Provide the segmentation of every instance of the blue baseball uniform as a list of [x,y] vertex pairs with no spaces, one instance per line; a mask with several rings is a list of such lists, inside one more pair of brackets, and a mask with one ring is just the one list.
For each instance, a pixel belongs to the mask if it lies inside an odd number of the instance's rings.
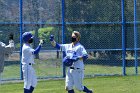
[[75,86],[77,90],[82,91],[88,93],[93,93],[93,91],[88,89],[85,85],[84,87],[82,83],[84,76],[84,62],[82,62],[88,58],[88,55],[84,47],[84,46],[79,43],[81,35],[80,34],[78,31],[73,31],[71,39],[72,43],[68,44],[57,44],[54,40],[54,36],[52,35],[51,34],[50,39],[51,43],[55,48],[60,49],[62,50],[65,56],[63,59],[64,65],[68,66],[68,68],[66,76],[65,84],[65,88],[68,92],[69,93],[74,93],[73,85],[74,86]]
[[25,32],[22,36],[24,43],[22,49],[22,67],[24,82],[24,93],[32,93],[37,84],[37,78],[36,76],[35,71],[32,65],[35,64],[34,61],[34,54],[38,54],[41,48],[41,44],[38,45],[38,46],[35,50],[32,48],[30,44],[33,42],[33,38],[31,37],[33,37],[31,33],[29,32]]
[[[74,85],[78,90],[82,91],[84,88],[83,84],[82,86],[82,81],[84,77],[84,64],[82,59],[80,59],[75,62],[73,62],[73,63],[69,68],[68,66],[68,71],[66,76],[66,80],[65,84],[66,82],[65,86],[67,90],[72,90]],[[77,44],[73,46],[72,43],[70,44],[61,44],[60,47],[62,50],[63,51],[65,52],[66,56],[69,56],[70,58],[70,59],[74,56],[80,56],[87,55],[87,53],[84,47],[79,43],[77,43]]]
[[34,54],[33,53],[35,50],[30,47],[31,46],[25,43],[23,46],[22,51],[22,68],[24,81],[25,83],[24,84],[24,88],[29,89],[30,89],[30,86],[36,87],[37,83],[37,80],[34,68],[32,66],[34,63]]

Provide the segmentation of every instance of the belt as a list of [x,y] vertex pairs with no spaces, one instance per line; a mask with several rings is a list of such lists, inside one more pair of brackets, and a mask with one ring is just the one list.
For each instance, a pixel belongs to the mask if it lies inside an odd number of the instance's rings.
[[79,69],[81,68],[70,67],[70,69]]
[[27,63],[29,64],[21,64],[24,65],[32,65],[32,63]]

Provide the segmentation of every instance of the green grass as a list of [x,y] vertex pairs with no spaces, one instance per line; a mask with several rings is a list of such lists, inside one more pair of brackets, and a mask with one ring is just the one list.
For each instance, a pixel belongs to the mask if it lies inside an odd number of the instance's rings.
[[[37,76],[40,77],[61,77],[62,75],[62,68],[61,59],[50,59],[46,60],[36,60],[36,65],[35,63],[34,67],[36,71]],[[122,67],[120,66],[112,66],[102,65],[98,65],[86,64],[85,67],[85,75],[90,75],[101,74],[99,75],[106,74],[117,74],[121,75],[122,73]],[[11,65],[6,65],[4,69],[4,72],[2,74],[2,79],[19,79],[20,77],[20,65],[18,64],[9,64]],[[135,74],[135,70],[134,67],[126,67],[126,73],[129,75]]]
[[[89,78],[85,78],[83,84],[90,88],[90,89],[94,89],[94,93],[140,93],[140,83],[139,76],[123,76],[115,77],[117,76],[113,76],[111,77],[99,77]],[[34,92],[35,93],[67,93],[64,88],[64,80],[44,80],[42,81],[38,81],[38,84]],[[23,82],[19,83],[7,83],[0,85],[0,93],[23,93]],[[77,93],[83,93],[76,90],[74,91]]]

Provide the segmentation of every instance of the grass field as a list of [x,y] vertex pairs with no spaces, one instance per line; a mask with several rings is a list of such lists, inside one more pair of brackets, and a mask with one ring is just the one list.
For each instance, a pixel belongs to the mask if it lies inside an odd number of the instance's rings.
[[[140,93],[140,81],[139,76],[113,76],[109,77],[99,77],[89,78],[85,78],[83,84],[90,88],[90,89],[94,89],[94,93]],[[38,84],[34,92],[35,93],[67,93],[64,88],[64,79],[60,79],[62,80],[46,80],[38,81]],[[0,93],[23,93],[23,82],[19,82],[21,83],[7,83],[0,85]],[[77,93],[83,93],[76,90],[74,91]]]
[[[139,76],[111,76],[106,77],[102,76],[103,77],[85,78],[83,84],[92,89],[94,89],[95,92],[93,93],[140,93],[140,83]],[[46,58],[45,60],[36,60],[36,64],[34,66],[37,76],[42,78],[43,77],[62,77],[62,66],[61,59],[51,58],[50,59]],[[44,80],[38,81],[38,84],[34,92],[35,93],[67,93],[64,88],[64,79],[60,79],[62,80]],[[121,75],[122,73],[122,66],[115,66],[105,65],[99,64],[101,65],[93,64],[85,64],[85,75],[108,75],[116,74]],[[2,79],[6,80],[9,79],[19,79],[20,77],[20,66],[19,62],[15,63],[6,62],[5,67],[3,74],[2,72]],[[1,85],[0,86],[0,93],[23,93],[23,81],[21,82],[19,82],[5,83]],[[131,66],[133,67],[126,67],[126,74],[129,75],[135,74],[135,67]],[[83,93],[76,90],[75,90],[76,93]],[[47,56],[43,57],[44,58]],[[138,68],[140,68],[139,66]]]
[[[44,52],[40,53],[40,59],[35,59],[35,65],[33,65],[36,71],[37,77],[41,78],[51,77],[61,77],[63,76],[62,67],[62,61],[61,57],[57,58],[56,57],[56,52],[52,51],[54,52]],[[122,66],[120,62],[120,65],[111,65],[107,63],[114,63],[119,61],[105,60],[101,60],[89,59],[86,64],[86,61],[85,64],[85,75],[116,75],[122,75]],[[19,54],[15,53],[8,59],[13,61],[6,61],[5,63],[4,72],[2,74],[2,79],[6,80],[9,79],[20,79],[20,61],[18,61],[19,59]],[[131,75],[135,74],[135,70],[134,63],[130,66],[126,67],[126,73],[127,75]],[[98,62],[99,62],[99,64],[95,64]],[[101,63],[105,63],[106,64],[101,64]],[[59,57],[61,54],[60,52],[60,54]],[[130,57],[129,59],[131,59]],[[140,68],[139,66],[138,68]]]
[[[61,59],[50,59],[46,60],[37,60],[35,65],[34,66],[34,67],[36,71],[37,76],[40,77],[61,77],[62,75],[62,68]],[[90,64],[86,64],[85,67],[85,75],[93,75],[98,74],[102,75],[107,74],[107,75],[109,74],[113,75],[111,74],[116,74],[121,75],[122,73],[122,67],[120,66],[116,66],[100,65]],[[2,79],[16,79],[14,78],[19,79],[20,77],[20,65],[19,63],[13,64],[15,63],[12,63],[8,65],[5,65],[4,71],[2,75]],[[135,74],[135,68],[133,67],[127,67],[126,69],[126,73],[129,75]]]

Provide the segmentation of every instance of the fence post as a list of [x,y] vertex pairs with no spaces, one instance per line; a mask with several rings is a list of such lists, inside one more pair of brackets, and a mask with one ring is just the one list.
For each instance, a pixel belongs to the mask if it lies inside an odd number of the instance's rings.
[[[62,41],[63,45],[65,41],[65,34],[64,36],[65,28],[65,0],[60,1],[62,2]],[[67,76],[66,75],[66,70],[64,64],[62,64],[63,68],[63,77]],[[64,54],[63,52],[63,56],[64,58]]]
[[23,80],[22,66],[21,60],[22,54],[22,29],[23,31],[22,26],[23,26],[22,17],[22,9],[23,7],[22,0],[20,0],[19,5],[20,7],[19,8],[20,16],[19,14],[20,18],[20,79]]
[[138,67],[137,54],[137,7],[136,3],[137,5],[137,0],[134,0],[134,44],[135,58],[135,72],[137,76],[138,72]]
[[125,61],[126,55],[126,47],[125,42],[126,44],[125,40],[126,42],[125,37],[125,20],[124,7],[124,0],[122,0],[121,3],[122,19],[122,67],[123,65],[122,73],[125,77],[126,73],[126,59]]

